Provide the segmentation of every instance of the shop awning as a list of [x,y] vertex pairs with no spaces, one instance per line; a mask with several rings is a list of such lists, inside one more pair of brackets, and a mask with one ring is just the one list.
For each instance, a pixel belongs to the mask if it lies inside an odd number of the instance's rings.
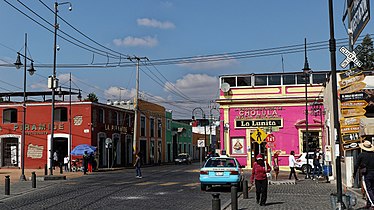
[[360,127],[359,131],[361,137],[362,136],[374,135],[374,118],[361,118],[360,121]]

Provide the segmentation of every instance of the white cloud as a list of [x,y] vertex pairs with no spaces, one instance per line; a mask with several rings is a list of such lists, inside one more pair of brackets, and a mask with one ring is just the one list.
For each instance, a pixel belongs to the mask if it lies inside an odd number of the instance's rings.
[[133,47],[138,46],[153,47],[157,45],[158,45],[158,39],[155,37],[145,36],[147,37],[135,37],[129,36],[122,39],[114,39],[113,42],[116,46],[129,46]]
[[129,100],[133,98],[134,98],[136,91],[135,89],[128,89],[121,87],[112,86],[105,90],[104,93],[105,97],[112,100],[120,100],[118,99],[125,100]]
[[163,22],[155,19],[145,18],[140,18],[142,19],[137,19],[137,24],[141,26],[151,27],[155,28],[166,29],[171,29],[175,28],[175,24],[169,21],[165,21]]
[[203,57],[192,58],[194,59],[188,60],[192,62],[188,63],[183,63],[177,64],[180,66],[190,68],[195,70],[208,69],[220,69],[224,68],[233,67],[238,64],[237,60],[228,56],[213,56],[207,57],[201,56]]
[[175,84],[170,83],[166,83],[164,87],[164,91],[170,92],[170,89],[175,90],[176,88],[186,95],[190,97],[191,98],[206,98],[215,97],[218,89],[219,83],[218,78],[214,76],[210,76],[206,74],[186,74],[182,79],[178,79],[175,83]]

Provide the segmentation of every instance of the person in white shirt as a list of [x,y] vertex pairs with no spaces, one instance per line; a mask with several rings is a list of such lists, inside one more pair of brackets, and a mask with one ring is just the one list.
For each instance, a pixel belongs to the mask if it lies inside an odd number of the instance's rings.
[[291,179],[293,173],[294,175],[295,180],[299,180],[298,179],[296,175],[295,168],[296,161],[294,156],[295,152],[293,151],[291,151],[289,158],[289,166],[291,171],[290,172],[289,179]]
[[68,172],[69,170],[68,164],[69,162],[69,158],[67,154],[64,158],[64,168],[65,172]]

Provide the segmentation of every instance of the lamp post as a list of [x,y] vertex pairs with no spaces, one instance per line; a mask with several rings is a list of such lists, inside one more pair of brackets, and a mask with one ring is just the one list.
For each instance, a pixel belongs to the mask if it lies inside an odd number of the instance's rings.
[[[210,113],[209,126],[210,133],[209,131],[210,137],[210,143],[212,148],[210,148],[214,150],[216,149],[216,145],[217,143],[216,141],[214,145],[213,143],[212,136],[212,131],[213,117],[212,110],[214,110],[218,111],[216,107],[217,106],[211,106],[210,104],[210,111],[209,109]],[[213,127],[216,128],[216,126]],[[213,148],[212,146],[213,144]]]
[[335,151],[336,157],[336,168],[337,190],[337,208],[341,209],[344,205],[342,201],[342,187],[341,164],[341,155],[342,151],[341,146],[341,134],[339,118],[338,103],[337,86],[336,63],[336,41],[334,37],[334,29],[333,6],[333,1],[329,0],[329,27],[330,31],[329,48],[330,53],[331,71],[331,75],[332,97],[332,104],[334,123],[335,142],[336,148],[335,146],[336,153]]
[[[205,118],[206,120],[205,114],[202,108],[201,107],[197,107],[193,109],[192,114],[192,120],[196,120],[195,119],[194,113],[196,109],[199,109],[201,112],[204,123],[204,141],[206,144],[206,131]],[[202,147],[200,147],[200,165],[202,165]]]
[[305,57],[304,68],[302,69],[305,77],[305,120],[306,129],[305,133],[306,155],[307,164],[305,180],[310,178],[309,169],[309,133],[308,110],[308,91],[309,75],[311,70],[309,67],[308,58],[307,60],[306,42],[306,38],[305,41]]
[[59,27],[57,20],[58,16],[57,14],[58,12],[58,6],[61,5],[65,4],[69,4],[69,11],[73,10],[72,9],[72,6],[70,2],[63,2],[61,3],[55,2],[54,7],[54,46],[53,73],[52,77],[49,77],[49,83],[50,83],[49,87],[52,91],[52,99],[51,104],[52,102],[51,121],[51,125],[50,146],[50,175],[53,175],[53,149],[54,129],[54,119],[55,99],[55,89],[56,89],[58,85],[58,81],[56,77],[56,67],[57,47],[57,31]]
[[[25,142],[26,114],[26,71],[28,71],[31,76],[35,73],[36,69],[35,71],[33,64],[33,60],[27,57],[27,33],[25,33],[25,38],[24,55],[19,52],[18,53],[16,62],[14,63],[17,69],[19,69],[22,64],[24,67],[24,79],[23,84],[24,82],[23,93],[23,117],[22,128],[21,147],[21,172],[20,181],[26,181],[25,172],[24,174],[25,164]],[[27,60],[31,60],[31,64],[29,69],[25,68],[27,67]],[[20,56],[24,57],[24,66],[21,62]]]

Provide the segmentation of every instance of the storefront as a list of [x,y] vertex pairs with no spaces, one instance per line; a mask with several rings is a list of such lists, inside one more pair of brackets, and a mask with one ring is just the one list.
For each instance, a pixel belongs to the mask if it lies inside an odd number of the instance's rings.
[[[310,104],[316,102],[322,102],[323,97],[321,93],[323,86],[320,78],[327,78],[325,73],[317,74],[311,76],[311,81],[307,88],[308,95],[307,100],[308,108],[308,113],[306,116],[305,79],[298,73],[286,73],[288,74],[250,75],[221,76],[221,91],[220,98],[216,101],[220,104],[221,128],[221,150],[226,150],[226,153],[238,159],[241,163],[251,169],[256,155],[260,153],[265,155],[268,161],[271,162],[271,157],[275,151],[280,151],[280,156],[279,160],[281,166],[288,166],[288,157],[291,151],[295,151],[297,156],[306,151],[314,151],[317,147],[321,148],[325,145],[324,136],[324,118],[323,114],[319,115],[313,114]],[[270,140],[265,137],[271,133],[273,138]],[[308,132],[308,140],[305,138]],[[260,79],[262,82],[255,83]],[[273,82],[278,79],[280,82]]]

